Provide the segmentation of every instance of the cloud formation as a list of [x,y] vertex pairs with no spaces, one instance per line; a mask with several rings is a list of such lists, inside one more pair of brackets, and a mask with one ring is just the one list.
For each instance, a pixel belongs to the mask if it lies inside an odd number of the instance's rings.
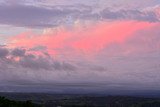
[[24,49],[19,49],[17,48],[13,50],[11,54],[14,56],[19,57],[21,57],[25,55],[26,50]]
[[157,15],[157,9],[149,8],[151,9],[147,11],[143,11],[146,9],[123,9],[115,10],[111,8],[106,8],[95,11],[93,7],[88,5],[68,5],[70,6],[62,5],[55,5],[51,7],[47,7],[31,5],[21,4],[0,4],[0,24],[16,26],[22,27],[33,28],[50,28],[63,25],[74,25],[76,21],[81,20],[85,22],[91,21],[110,20],[131,20],[144,21],[155,22],[159,22],[159,15]]
[[87,25],[87,28],[83,28],[83,25],[81,25],[70,30],[63,28],[55,29],[51,29],[47,32],[43,34],[37,34],[28,32],[20,34],[20,35],[13,37],[9,40],[11,45],[9,46],[15,48],[19,46],[31,49],[35,48],[35,46],[43,46],[45,51],[52,55],[61,54],[68,52],[67,56],[68,55],[74,52],[79,54],[84,53],[84,54],[93,53],[97,54],[96,53],[104,49],[112,44],[122,44],[128,39],[132,37],[137,32],[147,29],[151,29],[154,27],[158,26],[158,23],[154,23],[139,21],[117,21],[113,22],[103,22],[91,24]]
[[9,52],[8,51],[8,50],[4,48],[0,48],[0,57],[3,58],[7,56]]
[[[6,46],[11,52],[6,57],[6,53],[4,56],[8,62],[2,63],[6,66],[13,66],[8,71],[8,67],[4,67],[4,71],[10,72],[18,68],[19,70],[12,74],[21,76],[26,75],[25,80],[34,80],[30,83],[39,81],[40,82],[44,81],[53,82],[64,82],[63,79],[67,82],[100,82],[104,81],[108,83],[114,84],[116,83],[123,86],[123,83],[130,84],[128,83],[140,84],[144,84],[148,81],[148,89],[152,86],[155,81],[159,80],[158,77],[159,73],[157,71],[160,69],[158,65],[159,57],[158,55],[160,51],[159,48],[159,23],[154,22],[132,21],[117,21],[105,23],[107,22],[96,23],[96,27],[90,24],[84,28],[79,26],[72,29],[59,28],[57,29],[50,29],[41,34],[37,34],[30,32],[26,32],[18,35],[9,39],[10,43]],[[153,82],[152,77],[155,77],[154,81]],[[127,85],[128,88],[132,86]]]
[[[88,74],[87,70],[88,71],[92,71],[97,72],[97,70],[101,71],[105,71],[105,68],[101,66],[96,65],[96,66],[91,65],[93,64],[89,64],[86,66],[77,62],[75,63],[74,63],[71,61],[59,61],[55,59],[52,57],[37,55],[28,53],[26,49],[24,54],[24,49],[15,49],[0,48],[0,52],[6,52],[7,50],[7,54],[3,54],[0,58],[0,74],[1,72],[0,79],[0,83],[7,85],[14,85],[23,84],[27,83],[28,85],[35,84],[44,83],[49,84],[47,83],[65,82],[74,81],[76,82],[81,81],[81,76],[79,75],[85,76],[84,78],[88,79],[83,81],[85,81],[89,80],[87,76]],[[17,55],[17,50],[18,50],[18,54]],[[86,76],[84,75],[87,74]]]
[[[47,90],[49,86],[53,86],[51,90],[56,86],[58,87],[60,82],[64,86],[70,86],[73,88],[76,86],[83,88],[83,86],[97,89],[98,86],[103,88],[100,90],[111,89],[136,89],[134,90],[143,89],[160,89],[159,79],[160,73],[160,65],[159,67],[160,53],[160,22],[159,24],[160,16],[159,5],[160,1],[156,0],[147,0],[143,1],[135,0],[115,0],[117,1],[109,0],[72,0],[69,2],[65,0],[44,0],[46,1],[38,0],[0,0],[0,23],[2,32],[5,28],[7,32],[5,35],[0,34],[1,43],[0,48],[0,91],[3,90],[3,86],[11,86],[14,90],[18,86],[33,88],[33,86],[38,87],[43,87]],[[8,25],[13,30],[7,30]],[[5,25],[4,29],[2,25]]]
[[50,8],[41,7],[24,5],[0,5],[0,14],[1,12],[0,19],[0,23],[3,24],[18,26],[23,27],[40,28],[51,27],[58,26],[63,23],[67,23],[68,17],[72,17],[74,18],[79,17],[76,15],[80,14],[79,15],[86,11],[91,11],[89,10],[91,9],[86,6],[79,7],[83,9],[82,10],[74,9],[74,7],[65,7],[65,6],[61,8],[56,7]]

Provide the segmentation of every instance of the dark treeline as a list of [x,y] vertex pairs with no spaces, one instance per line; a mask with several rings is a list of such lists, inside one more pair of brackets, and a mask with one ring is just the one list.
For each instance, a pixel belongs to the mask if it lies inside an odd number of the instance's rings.
[[18,101],[10,100],[4,97],[0,97],[0,107],[160,107],[160,99],[156,98],[145,98],[137,97],[119,96],[67,96],[69,97],[63,96],[65,97],[50,99],[51,100],[40,101],[43,103],[39,104],[34,103],[37,101],[26,100],[28,101]]
[[27,101],[16,101],[7,99],[4,97],[0,97],[0,107],[42,107],[40,105],[32,103],[33,102],[29,100]]

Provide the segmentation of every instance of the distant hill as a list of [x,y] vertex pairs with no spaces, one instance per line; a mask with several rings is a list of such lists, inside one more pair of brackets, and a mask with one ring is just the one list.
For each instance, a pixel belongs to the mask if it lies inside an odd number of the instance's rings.
[[111,96],[93,95],[65,95],[65,94],[63,95],[43,93],[6,93],[2,95],[6,97],[0,97],[0,107],[160,107],[160,98],[148,98],[140,97],[122,96]]

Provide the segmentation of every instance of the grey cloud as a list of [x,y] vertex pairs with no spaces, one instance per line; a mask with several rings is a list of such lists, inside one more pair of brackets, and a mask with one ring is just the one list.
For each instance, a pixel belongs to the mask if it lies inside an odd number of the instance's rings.
[[0,58],[5,58],[9,53],[9,51],[8,50],[4,48],[0,48]]
[[106,67],[94,65],[94,66],[91,67],[90,70],[104,72],[102,71],[107,71],[107,68]]
[[[36,56],[32,54],[27,54],[26,50],[27,52],[28,50],[17,48],[16,48],[12,50],[11,50],[4,48],[0,48],[0,58],[3,58],[3,60],[0,60],[1,65],[7,65],[6,66],[10,65],[18,67],[16,68],[21,67],[27,69],[36,70],[40,70],[57,71],[73,71],[77,69],[76,66],[73,65],[67,62],[62,62],[55,60],[51,57],[50,56],[48,53],[44,53],[45,56],[36,55]],[[16,58],[19,57],[19,60],[17,61],[14,59]],[[0,67],[1,69],[2,67],[0,65]],[[8,68],[7,66],[6,68]],[[11,56],[13,57],[10,57]]]
[[19,49],[18,48],[14,49],[11,53],[14,57],[15,56],[21,57],[25,55],[26,50],[24,49]]
[[[100,61],[96,62],[96,59],[94,63],[94,64],[85,60],[84,59],[82,63],[75,62],[72,64],[74,62],[69,62],[58,61],[47,57],[37,56],[36,56],[32,54],[25,54],[18,62],[13,60],[14,59],[8,59],[9,61],[4,60],[0,60],[0,83],[16,85],[20,83],[20,84],[24,84],[27,82],[28,84],[39,83],[54,83],[58,82],[75,83],[91,83],[89,82],[96,83],[112,83],[107,87],[110,88],[114,85],[122,85],[121,83],[131,84],[129,85],[124,85],[123,84],[124,88],[132,86],[131,82],[135,84],[135,86],[140,86],[137,84],[141,84],[145,85],[147,82],[147,86],[157,86],[152,84],[156,82],[159,84],[159,75],[158,71],[160,70],[159,63],[159,58],[160,60],[159,54],[157,57],[153,58],[149,55],[145,57],[142,57],[143,55],[139,57],[135,57],[133,56],[129,57],[125,57],[120,59],[104,56],[102,62]],[[138,87],[139,89],[143,89],[143,87]],[[153,76],[154,78],[155,81],[153,81]],[[99,72],[102,71],[104,72]]]
[[45,46],[37,46],[32,48],[31,47],[30,51],[43,51],[47,49],[47,47]]
[[[65,11],[63,12],[60,10],[53,10],[42,8],[32,6],[18,5],[10,5],[2,6],[1,4],[0,9],[0,14],[1,12],[0,18],[0,22],[3,24],[9,24],[17,26],[30,26],[32,27],[37,26],[35,27],[42,26],[50,26],[49,22],[46,22],[52,17],[50,16],[54,16],[56,17],[60,16],[67,13]],[[43,22],[46,21],[45,23]]]
[[61,63],[57,61],[56,60],[53,64],[54,69],[57,70],[63,70],[72,71],[76,70],[76,67],[68,63],[64,62]]
[[[104,66],[100,66],[89,64],[82,64],[74,63],[74,64],[70,62],[64,61],[58,61],[54,59],[47,53],[45,54],[48,54],[44,56],[38,55],[28,54],[27,52],[31,50],[20,49],[22,48],[16,48],[12,50],[11,50],[4,48],[0,48],[0,57],[4,58],[6,60],[0,60],[1,65],[4,65],[3,66],[4,71],[6,71],[10,65],[11,68],[8,71],[12,70],[12,68],[22,69],[22,71],[26,69],[30,71],[31,70],[36,70],[40,71],[42,70],[54,72],[55,71],[72,71],[76,71],[74,72],[81,70],[90,70],[94,72],[97,71],[106,71],[106,68],[102,67]],[[19,58],[19,60],[15,60],[18,56]],[[8,57],[8,56],[12,56],[13,57]],[[2,67],[0,65],[1,69]]]
[[152,22],[159,21],[159,20],[154,11],[147,12],[138,10],[124,10],[112,11],[108,9],[104,9],[104,10],[100,12],[100,14],[103,20],[104,19],[114,19],[112,20],[119,19],[123,19],[121,20],[126,19],[139,20],[139,21],[143,20],[141,21],[148,21]]
[[40,70],[41,69],[50,70],[51,68],[51,64],[48,59],[40,57],[37,58],[33,56],[32,57],[30,56],[26,56],[22,58],[19,62],[21,66],[32,69],[36,69]]
[[[0,5],[0,23],[3,24],[18,26],[27,27],[34,27],[38,28],[49,27],[57,26],[65,21],[68,16],[72,16],[74,17],[79,14],[82,12],[76,9],[71,9],[74,7],[69,7],[69,8],[64,6],[63,8],[63,6],[59,8],[60,7],[53,7],[47,8],[43,7],[39,7],[28,5]],[[81,10],[85,11],[87,10],[83,9],[85,10],[81,9]],[[87,8],[83,6],[82,8]]]
[[69,63],[65,62],[61,62],[53,60],[51,57],[44,57],[40,56],[36,57],[33,55],[28,55],[24,56],[24,57],[20,59],[19,64],[24,67],[27,68],[41,70],[41,69],[53,71],[57,70],[58,71],[64,70],[65,71],[72,71],[76,70],[76,67],[73,65]]
[[1,45],[0,43],[0,48],[2,48],[6,46],[7,45]]
[[34,28],[38,28],[53,27],[58,26],[62,24],[72,24],[74,21],[79,19],[84,20],[92,20],[92,21],[96,20],[98,21],[102,19],[110,19],[114,20],[129,19],[135,20],[154,21],[159,21],[159,19],[154,11],[155,10],[150,11],[132,10],[123,9],[115,11],[114,11],[110,8],[109,10],[108,8],[101,11],[94,12],[94,8],[90,6],[84,5],[74,5],[76,6],[70,5],[62,5],[48,6],[41,7],[43,6],[26,5],[22,4],[10,5],[4,4],[3,6],[1,3],[0,8],[0,24],[3,24],[17,26]]

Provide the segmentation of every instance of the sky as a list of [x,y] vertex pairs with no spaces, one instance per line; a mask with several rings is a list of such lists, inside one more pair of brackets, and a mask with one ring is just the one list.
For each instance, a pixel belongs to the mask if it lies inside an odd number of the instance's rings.
[[0,0],[0,91],[14,92],[17,91],[48,91],[63,92],[72,89],[76,90],[79,89],[96,91],[99,90],[115,89],[120,90],[160,90],[160,44],[160,0]]

